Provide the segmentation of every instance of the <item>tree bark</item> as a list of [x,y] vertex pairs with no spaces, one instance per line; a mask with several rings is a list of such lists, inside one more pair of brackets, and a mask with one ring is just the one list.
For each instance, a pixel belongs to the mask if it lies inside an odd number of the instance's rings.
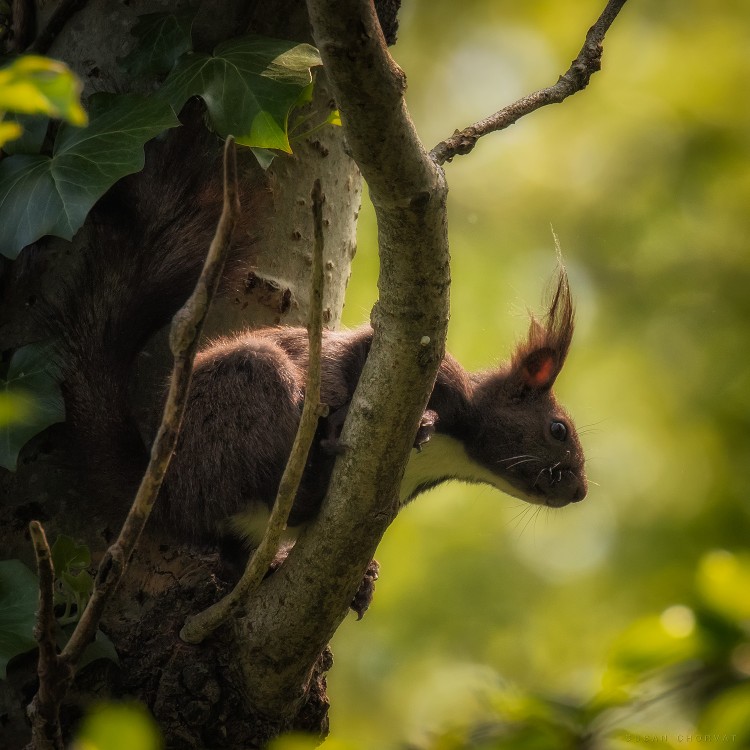
[[[244,647],[239,633],[226,626],[208,643],[195,648],[182,643],[177,635],[187,616],[211,604],[227,590],[215,573],[221,566],[216,551],[173,546],[152,532],[146,534],[101,625],[118,650],[120,665],[99,660],[80,672],[62,709],[63,730],[68,739],[89,699],[124,696],[138,697],[153,711],[170,748],[259,747],[284,730],[297,729],[324,736],[328,728],[325,677],[332,661],[324,641],[313,659],[314,668],[303,697],[280,716],[256,711],[236,655]],[[338,325],[354,247],[361,190],[360,173],[347,151],[342,129],[330,126],[295,144],[292,157],[278,156],[264,175],[247,152],[240,161],[246,184],[261,187],[260,209],[253,217],[253,257],[242,268],[229,269],[233,283],[214,305],[205,331],[208,337],[252,326],[303,323],[307,312],[313,229],[309,195],[316,177],[325,190],[325,318],[329,328]],[[3,558],[19,558],[34,569],[34,554],[25,529],[32,518],[42,521],[51,541],[62,532],[88,544],[97,562],[125,514],[125,507],[110,513],[77,488],[86,486],[68,451],[66,426],[57,424],[32,440],[25,448],[15,475],[0,469],[0,546]],[[138,16],[183,4],[136,0],[128,4],[91,0],[60,30],[48,53],[69,63],[85,81],[87,94],[97,90],[130,91],[133,86],[117,62],[133,45],[130,29]],[[29,301],[55,292],[62,280],[79,266],[77,257],[88,237],[85,226],[71,243],[51,238],[43,249],[24,253],[14,265],[6,267],[4,300],[0,306],[0,347],[4,352],[39,338],[40,329],[28,310]],[[201,3],[194,27],[199,46],[209,50],[221,40],[250,31],[298,41],[311,41],[305,3],[215,2]],[[35,655],[25,655],[11,662],[8,680],[0,683],[1,746],[20,749],[29,739],[24,709],[35,691]],[[139,361],[133,384],[134,408],[146,438],[153,434],[163,379],[171,364],[164,332],[157,334]],[[325,120],[333,98],[323,70],[318,68],[312,122]],[[49,20],[49,3],[40,8],[39,27]],[[220,172],[205,178],[221,181]]]

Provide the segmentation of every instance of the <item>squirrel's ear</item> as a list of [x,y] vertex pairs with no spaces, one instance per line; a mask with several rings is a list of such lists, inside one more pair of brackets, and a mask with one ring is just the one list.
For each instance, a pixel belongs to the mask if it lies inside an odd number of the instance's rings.
[[552,286],[546,313],[543,323],[532,316],[530,327],[526,341],[518,345],[512,357],[511,377],[521,388],[543,390],[551,388],[565,361],[572,338],[574,327],[574,309],[564,266],[560,263]]
[[555,352],[549,348],[543,348],[529,352],[519,364],[518,376],[526,387],[541,390],[547,389],[551,387],[560,369],[557,365]]

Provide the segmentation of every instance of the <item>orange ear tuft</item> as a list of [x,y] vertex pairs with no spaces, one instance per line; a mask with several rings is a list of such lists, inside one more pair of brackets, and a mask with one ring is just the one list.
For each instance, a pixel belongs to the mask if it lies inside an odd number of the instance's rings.
[[551,386],[554,381],[558,371],[555,353],[551,348],[544,348],[531,352],[524,360],[522,366],[522,376],[526,385],[535,389],[543,389]]

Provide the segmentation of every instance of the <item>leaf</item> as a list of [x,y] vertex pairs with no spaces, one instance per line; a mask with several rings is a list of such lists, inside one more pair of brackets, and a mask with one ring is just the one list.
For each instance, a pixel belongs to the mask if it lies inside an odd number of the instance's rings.
[[713,550],[701,557],[696,577],[697,590],[704,603],[715,612],[732,622],[739,623],[750,620],[750,555],[746,554],[737,555],[724,550]]
[[91,710],[82,723],[72,749],[75,750],[157,750],[163,747],[158,727],[146,708],[136,703],[111,703],[101,705]]
[[85,569],[91,564],[91,556],[89,548],[83,544],[79,544],[71,537],[61,534],[57,538],[51,549],[52,560],[56,577],[60,578],[63,572],[72,573]]
[[205,101],[213,126],[221,136],[234,135],[238,143],[252,147],[277,149],[291,153],[286,127],[289,113],[312,79],[311,68],[321,64],[318,52],[310,45],[255,36],[246,36],[220,44],[212,56],[200,53],[187,55],[180,61],[164,83],[160,93],[178,112],[191,96],[201,96]]
[[633,622],[617,639],[613,645],[608,670],[604,677],[605,689],[624,688],[630,681],[642,679],[655,670],[700,657],[704,654],[706,647],[702,634],[695,626],[692,612],[686,607],[678,605],[666,609],[661,615],[645,616]]
[[5,124],[18,126],[22,131],[19,137],[3,147],[6,154],[10,155],[22,153],[31,154],[38,154],[41,150],[47,131],[50,118],[37,115],[7,114],[4,122],[0,124],[1,129]]
[[0,428],[16,423],[21,422],[28,419],[33,411],[33,405],[25,395],[11,392],[0,391]]
[[80,601],[85,601],[91,594],[93,590],[93,578],[85,569],[76,574],[71,574],[70,572],[64,571],[60,574],[59,578],[69,590],[78,597]]
[[260,166],[264,171],[268,169],[276,156],[275,152],[268,149],[258,148],[251,148],[251,149],[257,160]]
[[87,124],[87,116],[80,103],[81,83],[65,63],[38,56],[28,55],[19,57],[8,66],[0,70],[0,111],[8,111],[29,114],[42,114],[66,120],[74,125],[81,126]]
[[705,705],[699,718],[697,729],[703,734],[711,737],[719,744],[732,742],[741,747],[747,747],[750,742],[750,685],[745,682],[734,685],[719,692]]
[[28,440],[50,425],[64,420],[65,414],[63,401],[52,363],[49,346],[40,344],[31,344],[17,350],[12,357],[5,380],[0,380],[0,393],[4,392],[6,398],[12,398],[16,403],[16,418],[4,424],[0,423],[0,465],[11,471],[15,470],[19,452]]
[[98,94],[91,98],[91,124],[82,131],[63,124],[57,136],[52,157],[23,155],[12,156],[0,162],[0,252],[12,259],[27,245],[48,234],[70,239],[81,226],[93,205],[118,179],[142,169],[144,162],[143,144],[164,130],[180,124],[169,106],[157,98],[125,95]]
[[38,598],[38,583],[36,575],[18,560],[0,561],[0,680],[5,678],[7,665],[10,659],[35,648],[37,644],[33,636]]
[[124,68],[133,75],[150,75],[159,76],[168,74],[180,56],[192,49],[191,30],[196,11],[187,11],[178,13],[153,13],[140,16],[131,32],[139,41],[130,53],[119,61]]
[[7,143],[19,138],[22,135],[23,131],[20,125],[16,122],[9,121],[11,122],[0,122],[0,148],[6,148]]

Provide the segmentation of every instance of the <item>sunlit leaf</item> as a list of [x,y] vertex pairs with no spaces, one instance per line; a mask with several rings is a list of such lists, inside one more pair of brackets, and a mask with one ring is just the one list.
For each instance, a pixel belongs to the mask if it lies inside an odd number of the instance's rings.
[[140,16],[131,31],[138,41],[132,51],[120,61],[124,68],[133,75],[164,75],[170,71],[179,57],[192,48],[191,31],[195,10],[176,13],[151,13]]
[[745,683],[730,688],[721,692],[709,702],[703,711],[699,719],[698,728],[700,732],[713,738],[719,743],[727,744],[731,743],[738,747],[750,747],[750,684]]
[[311,67],[322,64],[317,50],[309,45],[254,36],[246,36],[220,44],[212,56],[205,54],[186,55],[177,65],[165,82],[160,93],[178,112],[190,96],[201,96],[205,101],[213,126],[221,136],[234,135],[239,144],[255,147],[278,149],[287,152],[291,151],[287,134],[287,120],[290,111],[312,79]]
[[87,123],[87,116],[80,104],[81,82],[64,63],[38,56],[28,55],[19,57],[10,64],[0,70],[0,111],[9,111],[27,114],[44,114],[52,117],[66,120],[73,125],[82,126]]
[[67,125],[61,127],[56,139],[52,157],[24,155],[13,156],[0,161],[0,252],[14,259],[23,247],[48,234],[70,240],[80,227],[94,204],[108,188],[123,176],[139,171],[144,165],[143,145],[163,130],[177,126],[179,122],[170,107],[158,98],[126,95],[97,94],[91,101],[91,124],[85,129],[77,129]]
[[685,622],[677,626],[670,622],[669,609],[660,616],[648,616],[635,621],[615,642],[612,648],[609,667],[613,672],[607,679],[619,685],[618,678],[638,677],[656,669],[698,657],[703,652],[703,644],[700,636],[694,627]]
[[19,452],[28,440],[50,425],[64,420],[65,416],[64,406],[59,386],[52,365],[49,347],[41,344],[31,344],[17,350],[11,359],[5,380],[0,380],[0,395],[4,395],[4,400],[15,404],[15,418],[4,423],[0,420],[0,465],[11,471],[15,470]]
[[85,718],[72,746],[74,750],[158,750],[162,748],[163,744],[158,727],[153,718],[143,705],[135,703],[109,703],[93,708]]
[[33,635],[33,628],[35,624],[35,614],[38,603],[38,585],[36,575],[18,560],[0,561],[0,678],[5,678],[7,665],[11,658],[37,647]]
[[696,578],[697,589],[704,603],[713,610],[734,622],[750,621],[750,554],[737,555],[723,550],[714,550],[703,556],[699,565]]

